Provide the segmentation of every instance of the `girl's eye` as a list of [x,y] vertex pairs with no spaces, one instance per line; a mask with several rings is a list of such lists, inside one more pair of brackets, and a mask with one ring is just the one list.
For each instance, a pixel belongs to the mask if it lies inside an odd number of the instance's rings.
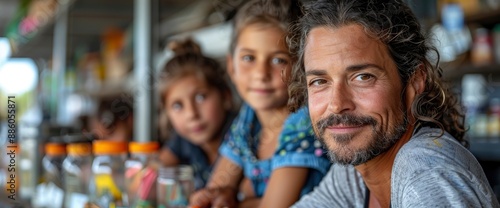
[[374,76],[369,74],[359,74],[361,75],[357,75],[355,78],[356,80],[361,81],[367,81],[373,78],[374,78]]
[[280,65],[284,65],[288,64],[288,61],[286,59],[280,58],[273,58],[272,60],[272,64]]
[[195,101],[199,103],[200,103],[204,101],[206,96],[203,94],[199,94],[195,95]]
[[172,109],[172,110],[176,111],[180,111],[182,108],[182,104],[178,102],[174,102],[176,103],[173,103],[171,107]]
[[326,80],[322,79],[314,79],[316,80],[312,80],[309,85],[312,86],[319,86],[326,83]]
[[251,55],[244,55],[242,58],[242,60],[246,62],[250,62],[254,60],[255,58]]

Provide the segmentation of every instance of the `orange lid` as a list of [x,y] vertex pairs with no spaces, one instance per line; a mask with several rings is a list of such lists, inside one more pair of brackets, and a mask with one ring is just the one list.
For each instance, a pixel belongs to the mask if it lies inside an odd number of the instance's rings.
[[92,147],[90,143],[73,143],[67,145],[67,151],[69,155],[87,155],[92,153]]
[[114,141],[102,140],[95,140],[93,143],[93,150],[94,154],[99,155],[114,154],[118,154],[127,153],[128,147],[127,142]]
[[157,142],[130,142],[129,145],[129,151],[132,153],[149,153],[156,152],[159,148],[159,143]]
[[62,155],[66,154],[66,145],[62,143],[46,143],[45,146],[45,154],[48,155]]

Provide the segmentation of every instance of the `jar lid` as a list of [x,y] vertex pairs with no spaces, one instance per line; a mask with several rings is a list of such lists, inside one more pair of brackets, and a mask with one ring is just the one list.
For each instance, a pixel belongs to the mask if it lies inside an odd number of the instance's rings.
[[92,147],[90,143],[73,143],[67,145],[67,151],[69,155],[87,155],[92,153]]
[[62,155],[66,154],[66,145],[63,143],[46,143],[45,146],[45,154],[48,155]]
[[129,145],[129,151],[132,153],[149,153],[156,152],[159,148],[159,143],[157,142],[130,142]]
[[115,154],[120,154],[127,153],[128,147],[128,146],[127,142],[117,141],[99,140],[97,140],[93,142],[93,150],[94,154],[98,155]]

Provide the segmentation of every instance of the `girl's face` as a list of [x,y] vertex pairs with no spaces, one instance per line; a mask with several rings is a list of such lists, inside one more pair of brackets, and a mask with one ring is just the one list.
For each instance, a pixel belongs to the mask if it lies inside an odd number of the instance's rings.
[[258,24],[253,24],[245,27],[241,32],[237,41],[233,56],[228,58],[228,71],[242,99],[250,105],[256,111],[279,109],[285,107],[288,99],[288,95],[287,88],[281,77],[281,70],[290,70],[292,63],[285,40],[285,34],[283,30],[277,27],[265,26]]
[[226,111],[230,106],[230,100],[217,89],[209,85],[203,80],[194,75],[189,75],[174,81],[166,94],[165,99],[167,116],[173,127],[179,135],[187,139],[194,144],[201,145],[216,138],[222,127],[226,116]]

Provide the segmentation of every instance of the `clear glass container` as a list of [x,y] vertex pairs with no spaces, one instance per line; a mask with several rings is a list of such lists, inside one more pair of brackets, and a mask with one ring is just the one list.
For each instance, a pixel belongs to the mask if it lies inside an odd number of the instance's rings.
[[101,208],[116,207],[128,207],[128,198],[125,191],[124,168],[124,164],[127,158],[128,146],[127,142],[123,142],[100,140],[96,140],[93,144],[94,159],[92,165],[92,175],[89,189],[91,202]]
[[64,183],[62,175],[62,166],[63,162],[66,157],[66,144],[62,143],[46,143],[45,146],[45,155],[42,159],[43,172],[43,176],[45,183],[52,183],[61,189],[65,188],[63,186]]
[[63,176],[65,183],[65,188],[64,207],[68,208],[79,207],[83,207],[89,200],[89,194],[88,185],[90,180],[91,174],[91,167],[93,158],[92,153],[92,147],[91,143],[73,143],[67,145],[67,149],[68,155],[63,162]]
[[164,167],[159,169],[157,183],[157,198],[158,208],[182,208],[187,206],[189,197],[194,191],[193,170],[191,166],[183,165],[176,167]]
[[125,163],[126,172],[125,173],[126,185],[128,193],[130,207],[152,208],[156,206],[156,187],[157,173],[159,166],[158,154],[159,144],[156,142],[129,142],[129,150],[131,157]]

